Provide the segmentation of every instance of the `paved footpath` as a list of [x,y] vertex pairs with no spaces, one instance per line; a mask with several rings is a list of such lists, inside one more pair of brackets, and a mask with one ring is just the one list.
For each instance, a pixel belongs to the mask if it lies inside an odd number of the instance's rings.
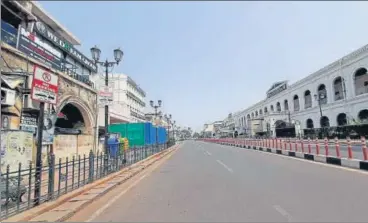
[[151,173],[140,178],[140,182],[133,186],[126,192],[116,197],[114,202],[107,202],[103,204],[104,208],[99,210],[85,209],[86,213],[95,213],[85,217],[94,222],[211,222],[367,222],[368,214],[366,207],[368,196],[366,190],[368,183],[368,177],[366,172],[321,164],[251,150],[247,150],[221,145],[202,142],[186,141],[172,157]]

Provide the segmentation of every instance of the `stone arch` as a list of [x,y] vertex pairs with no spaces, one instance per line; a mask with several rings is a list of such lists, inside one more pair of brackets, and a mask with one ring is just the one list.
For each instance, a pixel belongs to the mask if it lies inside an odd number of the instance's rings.
[[70,104],[76,107],[80,112],[83,118],[85,125],[85,129],[84,133],[87,134],[92,134],[93,132],[93,128],[95,124],[95,119],[97,118],[93,116],[93,111],[89,108],[87,104],[82,101],[81,99],[77,98],[74,96],[66,96],[60,100],[61,102],[58,106],[56,110],[56,114],[59,114],[64,107],[68,104]]

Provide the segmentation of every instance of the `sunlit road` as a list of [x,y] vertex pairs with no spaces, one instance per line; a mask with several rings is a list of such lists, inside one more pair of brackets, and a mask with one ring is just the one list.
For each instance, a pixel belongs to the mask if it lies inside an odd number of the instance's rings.
[[101,213],[92,221],[99,222],[111,221],[116,222],[264,222],[355,222],[360,221],[365,223],[368,219],[368,214],[366,206],[368,198],[367,188],[368,182],[368,175],[355,171],[350,171],[338,168],[256,151],[202,142],[187,141],[168,161],[143,179],[134,187]]

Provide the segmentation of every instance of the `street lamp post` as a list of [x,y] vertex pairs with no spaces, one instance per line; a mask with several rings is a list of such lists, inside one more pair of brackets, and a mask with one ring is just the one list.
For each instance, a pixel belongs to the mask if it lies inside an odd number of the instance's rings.
[[[150,100],[150,105],[154,110],[154,116],[156,121],[157,117],[162,113],[158,111],[158,108],[160,108],[162,104],[162,100],[158,100],[156,105],[155,103],[154,105],[154,101],[152,100]],[[156,147],[158,144],[158,128],[156,128]]]
[[170,128],[173,128],[174,124],[175,126],[176,121],[172,121],[172,116],[171,114],[167,115],[165,113],[165,119],[167,120],[168,124],[168,144],[170,140]]
[[[114,65],[118,65],[121,61],[123,57],[124,53],[123,52],[120,48],[114,50],[113,52],[115,61],[113,61],[109,62],[106,58],[106,61],[100,61],[101,50],[96,46],[95,46],[90,49],[91,50],[92,58],[96,64],[103,66],[105,69],[105,86],[107,91],[108,89],[108,76],[109,68],[113,67]],[[109,112],[108,101],[106,101],[105,108],[105,171],[107,171],[108,153],[108,126]]]
[[314,96],[316,101],[317,99],[319,107],[320,113],[320,123],[322,130],[322,137],[324,137],[324,127],[322,127],[322,119],[323,115],[322,110],[321,104],[322,106],[321,102],[325,97],[326,96],[322,93],[318,93],[318,96],[316,93]]

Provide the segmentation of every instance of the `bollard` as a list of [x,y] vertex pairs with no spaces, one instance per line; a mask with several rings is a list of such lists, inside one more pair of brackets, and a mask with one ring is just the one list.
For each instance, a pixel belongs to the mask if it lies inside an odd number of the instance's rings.
[[287,150],[287,141],[288,140],[284,139],[284,149]]
[[274,148],[274,139],[270,139],[272,140],[272,148]]
[[329,150],[328,139],[326,136],[324,140],[325,146],[325,156],[327,157],[329,154]]
[[350,137],[345,138],[347,139],[348,149],[348,158],[351,159],[353,158],[352,148],[351,145],[351,141]]
[[318,138],[316,138],[316,155],[319,155],[320,151],[320,147]]
[[301,139],[300,143],[301,141],[301,148],[303,154],[305,152],[304,147],[304,139]]
[[289,150],[292,151],[292,147],[291,140],[290,138],[288,139],[289,145]]
[[295,139],[294,143],[295,147],[295,152],[299,151],[298,150],[298,139]]
[[366,140],[364,136],[362,136],[361,139],[362,145],[363,157],[365,161],[368,160],[368,155],[367,151]]
[[336,155],[339,159],[340,157],[340,148],[339,141],[337,137],[335,137],[335,141]]
[[312,153],[311,148],[311,140],[309,136],[308,139],[308,153],[311,154]]
[[283,148],[283,143],[282,139],[280,139],[280,143],[281,151]]

